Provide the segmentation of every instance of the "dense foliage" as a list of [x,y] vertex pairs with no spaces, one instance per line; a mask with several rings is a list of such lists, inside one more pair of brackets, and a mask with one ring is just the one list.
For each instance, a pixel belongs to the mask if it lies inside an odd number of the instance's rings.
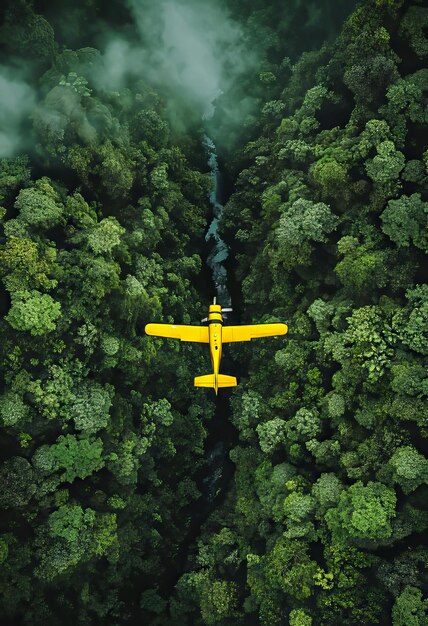
[[[226,208],[222,229],[236,253],[235,281],[242,286],[241,313],[244,321],[286,320],[291,330],[284,346],[269,340],[241,348],[236,362],[249,368],[232,400],[233,422],[239,430],[239,443],[230,455],[236,466],[234,485],[223,508],[207,522],[194,557],[194,571],[183,576],[178,585],[178,598],[192,585],[199,595],[200,611],[210,602],[211,623],[246,623],[306,625],[391,623],[395,626],[427,624],[426,575],[427,475],[427,422],[428,290],[423,269],[428,246],[427,145],[428,82],[426,32],[427,9],[414,3],[370,1],[361,5],[347,20],[335,44],[302,55],[281,77],[287,62],[271,66],[271,99],[262,106],[260,133],[229,161],[237,182]],[[222,588],[215,602],[205,592],[206,579]]]
[[[79,9],[87,14],[82,46],[58,16],[76,16],[71,2],[62,0],[54,13],[47,3],[18,1],[4,9],[0,38],[4,58],[28,59],[37,100],[27,124],[31,145],[15,157],[0,159],[0,274],[1,278],[0,479],[0,597],[2,624],[99,624],[316,626],[368,624],[427,625],[426,573],[427,483],[427,421],[428,291],[423,270],[428,246],[428,133],[427,9],[421,1],[366,0],[347,18],[336,41],[320,44],[335,28],[321,28],[317,5],[332,19],[335,3],[291,2],[288,20],[281,2],[226,3],[260,53],[256,73],[247,72],[241,85],[221,95],[212,125],[246,86],[254,104],[251,114],[222,153],[233,190],[225,208],[221,229],[231,249],[230,287],[241,322],[286,321],[290,329],[288,337],[233,347],[233,371],[242,376],[229,404],[238,439],[229,455],[236,471],[227,492],[199,529],[191,522],[198,518],[204,443],[216,407],[210,394],[190,387],[193,375],[208,372],[208,357],[200,348],[144,337],[144,323],[155,320],[198,323],[210,293],[202,271],[210,183],[201,142],[202,129],[192,121],[184,136],[171,123],[164,97],[143,79],[114,90],[100,80],[105,60],[92,41],[100,4],[88,1]],[[107,9],[103,18],[124,27],[128,19],[125,8]],[[231,117],[217,136],[230,130]]]
[[3,29],[14,54],[33,53],[41,97],[32,119],[37,152],[25,157],[2,159],[0,166],[2,236],[0,250],[2,288],[0,417],[3,430],[1,441],[1,600],[3,623],[45,624],[68,623],[124,623],[139,612],[140,592],[175,568],[171,561],[190,525],[188,505],[200,496],[194,478],[202,462],[205,425],[213,413],[213,401],[193,390],[188,381],[208,365],[198,349],[170,345],[168,350],[144,335],[144,324],[153,319],[196,321],[206,311],[196,286],[200,281],[202,243],[208,212],[209,177],[204,172],[204,153],[193,150],[198,169],[187,158],[171,135],[159,96],[142,81],[131,90],[111,91],[96,86],[92,71],[101,54],[95,49],[68,50],[55,44],[49,23],[22,2],[9,9]]

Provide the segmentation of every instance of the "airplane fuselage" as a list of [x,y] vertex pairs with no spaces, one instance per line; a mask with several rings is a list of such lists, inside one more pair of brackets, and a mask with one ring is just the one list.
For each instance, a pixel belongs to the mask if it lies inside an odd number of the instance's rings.
[[213,304],[209,306],[208,318],[209,334],[210,355],[213,369],[215,389],[216,395],[218,392],[218,377],[220,369],[220,364],[222,356],[222,337],[223,319],[220,305]]

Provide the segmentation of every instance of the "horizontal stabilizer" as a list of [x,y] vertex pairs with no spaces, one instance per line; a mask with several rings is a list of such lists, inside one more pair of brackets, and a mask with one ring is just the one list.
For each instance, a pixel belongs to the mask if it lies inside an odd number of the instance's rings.
[[194,378],[194,386],[199,387],[204,387],[215,388],[214,374],[208,374],[210,375],[199,376]]
[[219,374],[218,377],[218,387],[232,387],[237,386],[237,381],[236,377],[227,375]]
[[[216,388],[215,374],[208,374],[210,375],[199,376],[194,378],[194,385],[197,387],[201,387]],[[237,386],[237,381],[236,377],[220,374],[217,377],[217,388],[232,387]]]

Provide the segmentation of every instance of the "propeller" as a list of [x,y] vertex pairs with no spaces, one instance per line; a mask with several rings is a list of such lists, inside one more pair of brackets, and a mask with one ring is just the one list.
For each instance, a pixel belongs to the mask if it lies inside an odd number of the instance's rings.
[[[234,310],[230,307],[222,307],[221,310],[222,313],[226,313],[231,312]],[[207,322],[208,320],[208,318],[206,317],[201,320],[201,323]],[[213,304],[216,304],[217,299],[215,296],[213,299]]]

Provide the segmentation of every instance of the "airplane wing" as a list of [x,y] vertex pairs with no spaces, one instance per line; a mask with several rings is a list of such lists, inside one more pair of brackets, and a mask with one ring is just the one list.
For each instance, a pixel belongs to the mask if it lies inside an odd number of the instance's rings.
[[209,343],[209,327],[203,326],[179,325],[150,323],[145,326],[145,332],[149,335],[178,339],[182,341],[194,342]]
[[288,328],[286,324],[280,323],[269,323],[265,324],[244,325],[236,326],[224,326],[222,330],[222,343],[233,342],[248,341],[255,338],[264,337],[283,335],[288,332]]

